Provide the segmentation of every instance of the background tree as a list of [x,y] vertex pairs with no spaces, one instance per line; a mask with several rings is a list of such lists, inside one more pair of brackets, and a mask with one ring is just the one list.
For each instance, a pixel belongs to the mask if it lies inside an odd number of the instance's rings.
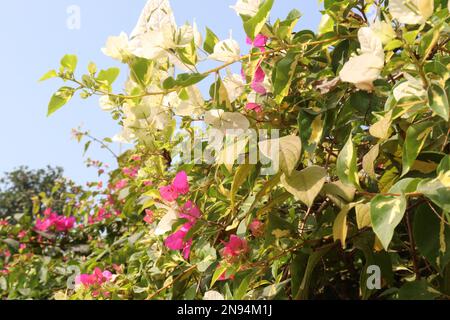
[[54,167],[48,166],[43,169],[32,170],[25,166],[19,168],[5,174],[0,180],[0,217],[4,217],[19,213],[28,213],[32,212],[35,203],[35,209],[40,210],[41,205],[50,205],[56,211],[61,211],[64,205],[64,195],[68,188],[68,181],[63,177],[64,170],[60,167]]

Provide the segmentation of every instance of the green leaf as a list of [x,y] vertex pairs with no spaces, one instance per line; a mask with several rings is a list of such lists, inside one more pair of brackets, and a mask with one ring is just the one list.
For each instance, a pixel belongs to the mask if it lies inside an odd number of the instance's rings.
[[225,265],[220,265],[215,271],[212,277],[210,287],[211,289],[217,281],[224,272],[226,272],[227,268],[227,266]]
[[239,286],[235,292],[233,298],[236,300],[242,300],[247,292],[249,286],[252,279],[255,273],[250,270],[250,274],[249,274],[240,282]]
[[370,212],[373,229],[385,249],[387,250],[393,236],[395,228],[402,220],[406,209],[407,203],[405,196],[388,196],[378,195],[370,202]]
[[433,202],[446,212],[450,212],[450,187],[447,183],[448,183],[443,176],[439,176],[438,178],[434,179],[426,179],[419,183],[417,187],[417,192],[422,193]]
[[203,48],[207,53],[211,54],[214,52],[214,48],[215,46],[219,41],[219,39],[213,31],[207,27],[206,28],[206,35],[204,43]]
[[274,3],[274,0],[266,0],[260,7],[256,15],[249,19],[244,22],[244,29],[246,33],[251,39],[255,39],[255,38],[261,31],[269,17],[272,7]]
[[323,188],[322,193],[331,199],[335,204],[341,208],[353,200],[355,196],[356,190],[352,185],[345,185],[340,181],[335,181],[337,182],[327,183]]
[[410,282],[405,283],[400,289],[398,293],[398,298],[401,300],[433,300],[441,294],[428,285],[426,278],[421,280],[418,280]]
[[440,232],[441,224],[441,220],[439,217],[428,204],[422,204],[415,210],[413,232],[415,241],[420,253],[436,268],[442,271],[450,260],[450,227],[444,225],[444,249],[441,253],[441,245],[439,237],[437,236]]
[[239,190],[240,187],[245,183],[247,178],[250,174],[255,166],[254,164],[243,164],[238,167],[238,168],[235,175],[233,180],[232,185],[230,192],[231,207],[234,208],[235,203],[236,195]]
[[274,91],[275,100],[279,105],[283,100],[288,94],[290,86],[295,73],[298,61],[296,53],[288,53],[285,57],[281,59],[277,62],[272,75],[272,80]]
[[288,176],[284,175],[281,178],[281,182],[287,191],[294,195],[296,199],[302,202],[310,208],[313,205],[314,201],[322,189],[325,183],[327,175],[327,171],[323,168],[318,166],[312,166],[300,171],[295,171],[292,175]]
[[348,234],[347,218],[349,211],[354,208],[356,204],[352,203],[353,204],[346,205],[343,207],[337,216],[333,224],[333,237],[334,241],[340,241],[343,248],[345,248],[346,244],[347,232]]
[[312,253],[309,257],[307,265],[302,282],[301,283],[298,291],[295,296],[295,300],[307,300],[309,296],[310,284],[312,277],[314,271],[317,265],[328,252],[330,249],[330,247],[326,248],[323,248]]
[[428,98],[430,107],[435,113],[446,121],[449,121],[449,104],[447,95],[445,89],[440,86],[440,85],[436,83],[432,83],[428,89]]
[[312,115],[304,111],[300,111],[298,117],[298,121],[299,129],[303,147],[306,153],[307,151],[312,157],[314,153],[322,138],[324,129],[324,122],[325,118],[324,114]]
[[411,125],[407,130],[406,134],[406,138],[403,147],[403,166],[402,177],[409,172],[418,155],[419,155],[425,143],[428,136],[431,132],[433,127],[433,122],[429,121]]
[[66,69],[72,73],[74,73],[77,66],[78,60],[77,56],[75,55],[65,55],[61,60],[61,67],[64,69]]
[[294,135],[290,135],[278,139],[274,139],[262,141],[258,144],[260,152],[266,157],[272,160],[273,164],[272,165],[276,167],[278,164],[282,172],[289,176],[296,168],[301,155],[301,147],[302,149],[301,141],[299,137]]
[[54,78],[58,76],[57,72],[55,70],[51,70],[49,71],[38,80],[40,81],[44,81],[49,79]]
[[152,62],[153,61],[142,58],[137,58],[131,63],[130,68],[131,70],[130,75],[132,79],[142,87],[146,87],[148,83],[151,71]]
[[339,154],[337,160],[337,174],[339,178],[344,184],[359,187],[359,181],[357,169],[357,156],[356,151],[354,147],[351,133],[348,140]]
[[105,83],[108,85],[112,85],[119,75],[120,73],[120,69],[118,68],[108,68],[110,69],[100,71],[99,74],[96,79],[99,82]]
[[47,116],[51,115],[62,107],[72,98],[75,91],[73,88],[67,87],[62,87],[53,95],[49,103]]
[[167,78],[163,83],[163,87],[165,90],[169,90],[175,88],[182,88],[190,86],[195,84],[201,81],[207,77],[207,75],[198,73],[185,73],[183,74],[179,74],[176,79],[172,77]]
[[274,243],[276,239],[285,238],[291,236],[295,233],[295,227],[289,222],[281,218],[278,214],[274,213],[270,213],[265,231],[265,245],[266,247]]

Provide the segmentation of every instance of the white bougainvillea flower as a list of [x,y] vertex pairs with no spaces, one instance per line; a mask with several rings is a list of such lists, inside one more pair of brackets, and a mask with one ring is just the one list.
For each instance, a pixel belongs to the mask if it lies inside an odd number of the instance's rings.
[[426,94],[426,92],[421,81],[406,73],[404,75],[406,81],[402,82],[395,87],[393,91],[394,98],[399,102],[402,98],[409,97],[424,97]]
[[112,140],[115,142],[123,144],[133,144],[133,142],[136,138],[136,136],[131,129],[127,128],[124,128],[121,132],[113,136]]
[[213,54],[210,55],[209,58],[215,60],[222,62],[229,63],[235,61],[237,61],[240,57],[240,47],[237,41],[231,38],[226,40],[222,41],[219,42],[215,45]]
[[242,78],[242,76],[238,74],[231,74],[231,72],[227,71],[227,76],[223,79],[223,83],[227,91],[228,97],[230,101],[230,102],[234,102],[236,100],[243,94],[245,89],[245,85],[246,85]]
[[104,54],[116,60],[123,61],[131,54],[131,50],[128,37],[126,33],[122,32],[119,36],[112,36],[107,39],[106,46],[101,49]]
[[221,300],[225,300],[224,296],[218,292],[214,290],[210,290],[205,293],[203,300],[217,300],[215,301]]
[[393,28],[391,23],[377,19],[370,27],[373,32],[374,32],[376,36],[380,38],[382,42],[382,44],[386,44],[388,43],[396,37],[396,34]]
[[149,0],[143,9],[139,19],[136,26],[132,32],[129,38],[133,38],[151,31],[159,31],[163,26],[176,28],[176,23],[174,15],[168,0]]
[[374,32],[372,28],[368,27],[361,27],[358,32],[358,38],[360,45],[360,54],[373,54],[383,59],[384,61],[384,51],[382,41],[380,37]]
[[389,5],[389,10],[391,14],[398,22],[406,24],[421,24],[425,23],[428,19],[434,12],[434,0],[390,0]]
[[158,235],[163,235],[171,231],[174,224],[177,221],[178,217],[177,210],[164,204],[156,203],[155,205],[158,209],[167,211],[166,212],[166,214],[162,217],[155,230],[155,235],[160,236]]
[[179,47],[181,47],[189,45],[195,38],[194,28],[188,24],[184,24],[186,25],[181,26],[176,32],[174,40],[174,44]]
[[198,47],[202,47],[203,42],[203,38],[201,33],[199,32],[198,27],[194,19],[193,27],[194,41],[196,46]]
[[384,59],[380,59],[378,56],[371,54],[364,54],[362,55],[353,57],[345,64],[340,73],[340,79],[345,82],[353,83],[358,89],[366,91],[372,91],[374,87],[373,85],[373,81],[377,80],[384,65]]
[[102,95],[99,100],[99,104],[102,110],[105,111],[110,111],[114,110],[117,106],[116,105],[110,98],[108,95]]
[[238,0],[236,4],[235,5],[230,7],[231,8],[236,11],[238,15],[248,16],[252,17],[256,15],[260,6],[262,1],[260,0]]
[[235,112],[226,112],[220,109],[216,109],[205,112],[205,122],[212,127],[221,131],[225,133],[228,130],[247,130],[250,126],[248,119],[243,115],[239,113]]
[[359,89],[367,91],[373,91],[373,82],[379,78],[382,69],[384,65],[384,60],[385,56],[381,39],[375,34],[371,28],[367,27],[362,27],[358,33],[358,38],[361,46],[360,51],[360,55],[352,57],[343,67],[339,74],[341,81],[352,83]]
[[199,89],[195,86],[191,86],[181,90],[180,94],[173,92],[168,95],[164,97],[164,105],[166,105],[173,111],[175,115],[179,116],[188,117],[198,117],[204,113],[204,106],[205,102]]

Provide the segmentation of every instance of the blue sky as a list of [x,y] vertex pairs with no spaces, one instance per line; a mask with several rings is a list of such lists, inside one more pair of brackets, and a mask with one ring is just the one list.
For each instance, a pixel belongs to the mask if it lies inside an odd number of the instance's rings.
[[[81,125],[95,136],[102,138],[112,136],[120,130],[110,116],[99,108],[97,98],[83,100],[76,98],[50,118],[46,117],[47,104],[51,94],[62,85],[57,79],[42,83],[37,81],[46,71],[57,67],[60,59],[66,53],[77,54],[79,58],[79,69],[84,72],[88,63],[93,60],[101,69],[119,65],[115,61],[103,55],[100,51],[109,35],[117,35],[122,31],[129,33],[133,29],[146,0],[40,0],[36,1],[24,0],[16,0],[3,3],[0,13],[0,37],[2,44],[0,67],[0,174],[21,165],[27,165],[32,168],[39,168],[50,164],[64,167],[67,176],[80,183],[95,180],[96,171],[85,167],[82,145],[71,139],[71,129]],[[222,39],[228,38],[230,28],[245,51],[245,39],[240,18],[228,7],[234,4],[236,0],[171,0],[178,25],[195,18],[202,32],[207,25]],[[302,29],[306,28],[316,30],[320,17],[318,0],[276,0],[271,16],[273,21],[278,17],[285,17],[291,9],[296,8],[302,12],[303,16],[299,25]],[[81,9],[81,29],[71,31],[67,26],[68,13],[67,8],[74,4]],[[114,161],[105,150],[93,147],[87,154],[91,158],[107,162],[114,167]],[[114,146],[115,150],[119,151],[119,146]]]

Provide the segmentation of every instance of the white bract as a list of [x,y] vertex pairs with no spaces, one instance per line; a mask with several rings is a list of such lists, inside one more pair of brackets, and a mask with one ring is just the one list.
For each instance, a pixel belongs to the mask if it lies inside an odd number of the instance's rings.
[[122,32],[119,36],[112,36],[107,39],[106,46],[102,48],[102,52],[106,55],[112,58],[120,61],[124,61],[129,54],[130,56],[131,50],[128,37],[126,33]]
[[106,111],[110,111],[114,110],[117,106],[113,103],[108,95],[102,95],[99,100],[99,104],[102,110]]
[[343,67],[339,75],[342,81],[352,83],[359,89],[367,91],[373,91],[373,82],[379,78],[382,69],[384,65],[384,57],[385,57],[381,39],[375,34],[371,28],[367,27],[362,27],[358,33],[358,38],[361,46],[360,55],[352,57]]
[[236,61],[240,58],[240,49],[239,45],[237,41],[231,38],[226,40],[222,41],[219,42],[215,45],[213,54],[210,55],[209,58],[215,60],[222,62],[229,63]]
[[175,115],[179,116],[183,116],[196,117],[201,115],[205,112],[203,108],[205,103],[201,93],[197,86],[191,86],[182,90],[180,94],[173,92],[168,95],[164,97],[164,105],[166,105],[173,111]]
[[387,44],[388,43],[396,37],[396,34],[392,26],[392,24],[385,21],[380,21],[378,18],[370,27],[375,34],[376,36],[380,38],[383,44]]
[[159,209],[165,210],[167,212],[166,213],[162,218],[158,224],[155,230],[155,235],[160,236],[158,235],[163,235],[172,230],[173,224],[177,221],[178,217],[177,211],[173,208],[156,202],[155,206]]
[[235,5],[230,7],[231,8],[236,11],[237,14],[240,15],[252,17],[256,15],[258,11],[262,1],[260,0],[238,0],[236,4]]
[[166,26],[176,27],[176,23],[172,9],[168,0],[149,0],[146,4],[141,14],[136,26],[132,32],[130,37],[133,38],[151,31],[159,31],[162,27]]
[[424,24],[433,13],[434,9],[434,0],[391,0],[389,3],[389,10],[391,14],[398,22],[406,24]]
[[228,97],[230,101],[230,102],[234,102],[236,100],[244,93],[245,87],[245,83],[243,80],[241,75],[237,74],[231,74],[228,70],[228,72],[227,76],[223,79],[223,83],[227,91]]
[[243,115],[239,113],[235,112],[226,112],[220,109],[216,109],[205,112],[205,122],[212,127],[221,131],[224,133],[228,130],[246,130],[249,128],[250,124],[247,118]]
[[135,56],[149,59],[156,60],[167,56],[169,50],[189,45],[194,38],[198,41],[199,33],[195,34],[194,28],[187,24],[177,28],[173,12],[171,8],[168,0],[150,0],[147,3],[136,26],[131,35],[130,45],[131,51]]
[[224,296],[218,292],[213,290],[210,290],[205,293],[203,300],[225,300]]
[[399,101],[403,98],[408,97],[422,97],[426,95],[426,93],[425,89],[424,89],[421,81],[406,73],[405,72],[404,76],[406,80],[395,87],[393,91],[394,98],[398,101]]

